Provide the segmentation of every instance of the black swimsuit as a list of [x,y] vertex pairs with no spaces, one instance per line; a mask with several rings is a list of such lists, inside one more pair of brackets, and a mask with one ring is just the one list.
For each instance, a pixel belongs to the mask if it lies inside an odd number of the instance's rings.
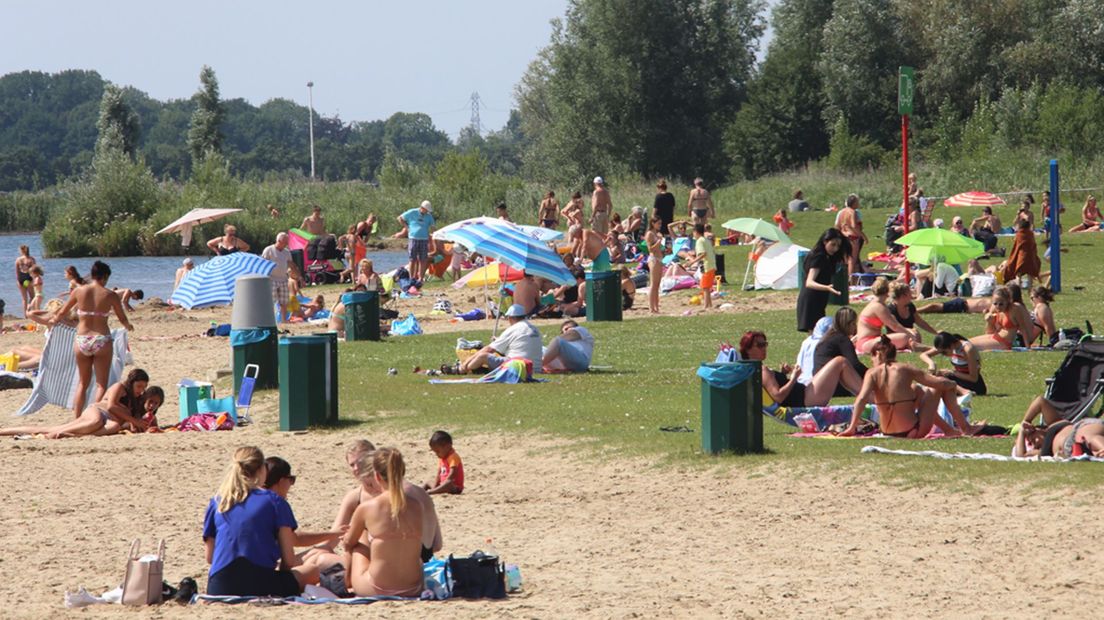
[[[806,386],[799,382],[795,382],[794,386],[783,401],[778,405],[789,407],[805,407],[805,394]],[[774,376],[776,382],[780,388],[790,381],[787,376],[782,372],[771,370]]]

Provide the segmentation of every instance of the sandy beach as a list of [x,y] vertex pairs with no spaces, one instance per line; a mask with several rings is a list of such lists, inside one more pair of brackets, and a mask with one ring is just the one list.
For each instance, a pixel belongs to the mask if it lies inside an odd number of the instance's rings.
[[[813,464],[749,466],[726,461],[691,469],[657,465],[641,459],[582,452],[558,438],[504,435],[465,436],[461,449],[470,482],[464,494],[437,500],[447,553],[468,554],[490,537],[506,560],[521,566],[525,590],[503,602],[378,603],[367,609],[335,606],[237,609],[167,605],[153,612],[159,617],[221,617],[244,612],[256,617],[350,617],[367,613],[409,617],[918,617],[1026,617],[1079,615],[1104,601],[1097,578],[1104,538],[1094,525],[1104,494],[1100,490],[1056,491],[993,486],[977,493],[883,484],[862,471],[835,471]],[[63,440],[0,440],[0,493],[6,500],[0,515],[0,604],[5,618],[132,616],[136,611],[107,604],[82,611],[65,611],[62,594],[82,585],[95,594],[118,585],[131,539],[167,539],[165,578],[173,584],[190,575],[204,587],[206,572],[200,533],[203,510],[234,447],[253,443],[290,461],[299,479],[289,498],[302,529],[321,530],[330,524],[341,494],[354,484],[343,461],[343,445],[357,436],[403,449],[413,479],[429,478],[436,460],[424,444],[430,431],[397,434],[383,421],[345,430],[285,434],[277,432],[277,394],[259,393],[252,412],[257,423],[231,432],[140,435]],[[181,377],[205,378],[230,361],[227,341],[197,336],[212,322],[228,321],[228,307],[184,313],[146,305],[135,311],[131,345],[135,362],[169,390],[161,421],[172,420],[178,410],[174,384]],[[0,349],[41,342],[41,333],[11,333],[0,336]],[[51,406],[26,420],[33,424],[56,424],[72,414]],[[29,392],[0,391],[0,409],[14,412]],[[685,294],[664,298],[665,311],[678,315],[688,308]],[[426,331],[457,329],[448,320],[427,318]],[[755,308],[793,302],[781,294],[757,300]],[[426,313],[435,298],[430,295],[402,309]],[[462,306],[477,292],[443,291]],[[628,318],[646,315],[646,300],[638,295],[638,307]],[[753,310],[747,300],[733,312]]]

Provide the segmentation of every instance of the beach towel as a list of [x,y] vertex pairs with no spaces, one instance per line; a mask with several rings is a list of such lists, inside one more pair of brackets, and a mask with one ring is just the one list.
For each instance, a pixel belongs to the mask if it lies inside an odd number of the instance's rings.
[[1077,461],[1104,462],[1104,458],[1095,457],[1088,455],[1083,455],[1066,459],[1054,457],[1016,457],[1009,455],[986,453],[951,453],[928,450],[924,451],[899,450],[889,449],[877,446],[866,446],[861,449],[862,454],[883,454],[905,456],[919,456],[947,460],[974,460],[1008,462],[1073,462]]
[[480,377],[452,379],[429,379],[430,384],[478,384],[497,383],[512,384],[534,382],[546,382],[546,379],[537,379],[532,377],[532,363],[525,359],[513,358],[505,361],[496,369]]
[[[836,424],[845,424],[850,422],[853,408],[851,405],[829,405],[821,407],[785,407],[771,401],[764,389],[763,410],[763,415],[776,421],[796,428],[800,426],[795,418],[804,414],[810,415],[815,422],[819,431],[824,431],[830,426]],[[862,415],[864,419],[876,418],[872,406],[867,405]]]
[[[76,332],[75,328],[62,325],[57,325],[48,332],[38,372],[32,392],[27,401],[14,415],[21,416],[36,412],[46,405],[51,404],[70,410],[74,405],[76,395],[75,390],[78,380],[78,372],[73,349]],[[121,379],[128,349],[127,333],[126,329],[117,329],[112,332],[114,353],[108,380],[109,385]],[[94,379],[90,384],[86,396],[86,403],[92,403],[96,386]]]

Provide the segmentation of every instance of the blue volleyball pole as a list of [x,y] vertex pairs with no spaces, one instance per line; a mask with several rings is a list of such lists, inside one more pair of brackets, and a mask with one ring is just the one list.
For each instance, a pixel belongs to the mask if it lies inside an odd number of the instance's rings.
[[1059,171],[1057,159],[1052,159],[1049,166],[1050,174],[1050,264],[1051,271],[1050,288],[1054,293],[1059,293],[1061,289],[1061,264],[1060,240],[1061,230],[1060,219],[1061,203],[1059,193]]

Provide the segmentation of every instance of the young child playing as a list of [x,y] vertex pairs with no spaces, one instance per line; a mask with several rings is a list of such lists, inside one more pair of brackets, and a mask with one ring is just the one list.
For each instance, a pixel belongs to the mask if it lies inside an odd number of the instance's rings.
[[445,431],[438,430],[432,435],[429,441],[430,450],[439,458],[438,473],[433,481],[422,486],[430,494],[461,494],[464,487],[464,473],[461,459],[453,448],[451,435]]
[[695,251],[695,258],[687,265],[688,269],[696,264],[701,263],[702,276],[700,284],[702,293],[702,307],[707,310],[712,308],[711,294],[714,287],[716,260],[712,242],[706,236],[705,226],[697,223],[694,227]]

